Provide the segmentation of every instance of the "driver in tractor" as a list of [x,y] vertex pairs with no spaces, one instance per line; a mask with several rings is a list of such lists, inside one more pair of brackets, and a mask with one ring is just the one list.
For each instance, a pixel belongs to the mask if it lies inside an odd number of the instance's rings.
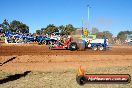
[[59,45],[60,46],[61,45],[65,47],[63,48],[68,47],[68,43],[69,43],[71,39],[69,38],[64,38],[64,36],[61,36],[59,41],[58,39],[57,41],[57,45]]
[[72,40],[71,36],[66,37],[68,38],[64,38],[64,43],[62,43],[66,46],[64,47],[68,47],[68,45],[73,39]]
[[58,47],[59,46],[63,44],[60,42],[60,39],[57,43]]
[[64,45],[64,39],[61,35],[60,39],[57,39],[57,44],[58,46],[63,45]]

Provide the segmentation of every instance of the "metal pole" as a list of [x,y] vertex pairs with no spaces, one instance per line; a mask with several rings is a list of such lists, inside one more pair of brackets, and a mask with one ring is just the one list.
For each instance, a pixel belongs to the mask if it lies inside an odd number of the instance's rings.
[[87,12],[88,16],[88,28],[90,31],[90,8],[91,8],[89,4],[88,3],[87,8],[88,14]]
[[84,34],[83,33],[83,16],[82,19],[82,38]]
[[87,5],[88,13],[88,22],[89,24],[90,13],[89,9],[90,11],[90,5]]

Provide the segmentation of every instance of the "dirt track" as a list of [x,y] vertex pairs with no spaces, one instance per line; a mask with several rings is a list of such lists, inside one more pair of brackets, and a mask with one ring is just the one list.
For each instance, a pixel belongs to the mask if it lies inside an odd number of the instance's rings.
[[[132,55],[77,55],[57,55],[59,56],[53,55],[49,55],[51,56],[45,55],[23,55],[21,56],[16,56],[17,57],[13,60],[9,62],[4,64],[1,68],[2,71],[10,72],[21,71],[30,71],[28,70],[35,71],[52,71],[61,70],[76,69],[81,65],[86,68],[94,68],[103,67],[120,66],[131,66],[132,62]],[[1,56],[1,62],[3,62],[8,59],[14,57],[14,56]]]
[[[132,75],[131,73],[132,67],[132,47],[128,46],[110,46],[109,50],[105,51],[94,51],[90,50],[80,51],[58,50],[50,50],[49,51],[48,46],[40,46],[36,44],[26,44],[22,45],[0,45],[0,79],[2,83],[0,86],[2,88],[50,88],[48,87],[55,88],[53,87],[60,88],[80,88],[80,86],[76,83],[75,79],[78,67],[81,65],[85,70],[86,68],[88,73],[97,74],[97,73],[102,74],[128,74]],[[86,88],[122,88],[131,88],[131,82],[130,84],[124,85],[114,84],[116,85],[101,85],[95,84],[97,85],[87,85],[83,87]],[[30,72],[29,74],[25,76],[15,80],[15,76],[17,79],[17,75],[24,75],[22,74],[26,72]],[[12,81],[7,81],[5,82],[1,80],[4,80],[10,79]],[[21,74],[16,74],[19,73]]]
[[117,46],[112,46],[106,51],[96,51],[88,50],[88,49],[84,51],[78,51],[60,50],[50,50],[49,51],[48,46],[42,46],[31,44],[27,45],[6,45],[0,46],[0,63],[4,63],[6,61],[12,58],[12,57],[16,57],[15,59],[6,63],[2,66],[1,65],[1,70],[6,71],[20,71],[33,70],[38,71],[51,70],[55,70],[60,69],[58,70],[71,69],[75,69],[81,65],[82,65],[87,68],[90,67],[90,68],[115,66],[128,66],[132,64],[132,47],[128,46],[121,46],[123,47]]
[[61,50],[50,50],[49,51],[48,46],[40,45],[6,45],[4,46],[0,46],[0,56],[16,55],[132,55],[132,47],[128,46],[130,47],[126,46],[122,47],[116,46],[115,47],[113,46],[108,49],[110,50],[104,51],[94,51],[87,49],[84,51],[77,51]]

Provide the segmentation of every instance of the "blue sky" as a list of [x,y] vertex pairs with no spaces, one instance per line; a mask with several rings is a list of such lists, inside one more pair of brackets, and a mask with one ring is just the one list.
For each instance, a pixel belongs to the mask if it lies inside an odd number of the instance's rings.
[[90,4],[91,8],[90,9],[90,21],[89,28],[96,27],[101,31],[108,30],[116,36],[119,31],[128,30],[132,31],[132,0],[0,0],[0,22],[1,24],[3,20],[6,19],[9,21],[16,20],[18,20],[26,24],[30,27],[30,32],[35,32],[35,30],[45,27],[49,24],[54,24],[57,26],[61,25],[72,24],[76,27],[81,27],[82,25],[82,18],[84,18],[84,26],[87,27],[87,18],[88,20],[87,13],[87,4]]

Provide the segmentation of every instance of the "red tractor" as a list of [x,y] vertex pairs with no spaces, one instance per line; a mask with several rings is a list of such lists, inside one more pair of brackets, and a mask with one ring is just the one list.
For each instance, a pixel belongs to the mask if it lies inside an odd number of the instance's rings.
[[70,37],[63,40],[64,41],[59,40],[49,46],[49,49],[68,49],[72,51],[73,51],[77,50],[78,46],[77,48],[77,43],[72,41],[74,40],[72,39],[74,38]]

